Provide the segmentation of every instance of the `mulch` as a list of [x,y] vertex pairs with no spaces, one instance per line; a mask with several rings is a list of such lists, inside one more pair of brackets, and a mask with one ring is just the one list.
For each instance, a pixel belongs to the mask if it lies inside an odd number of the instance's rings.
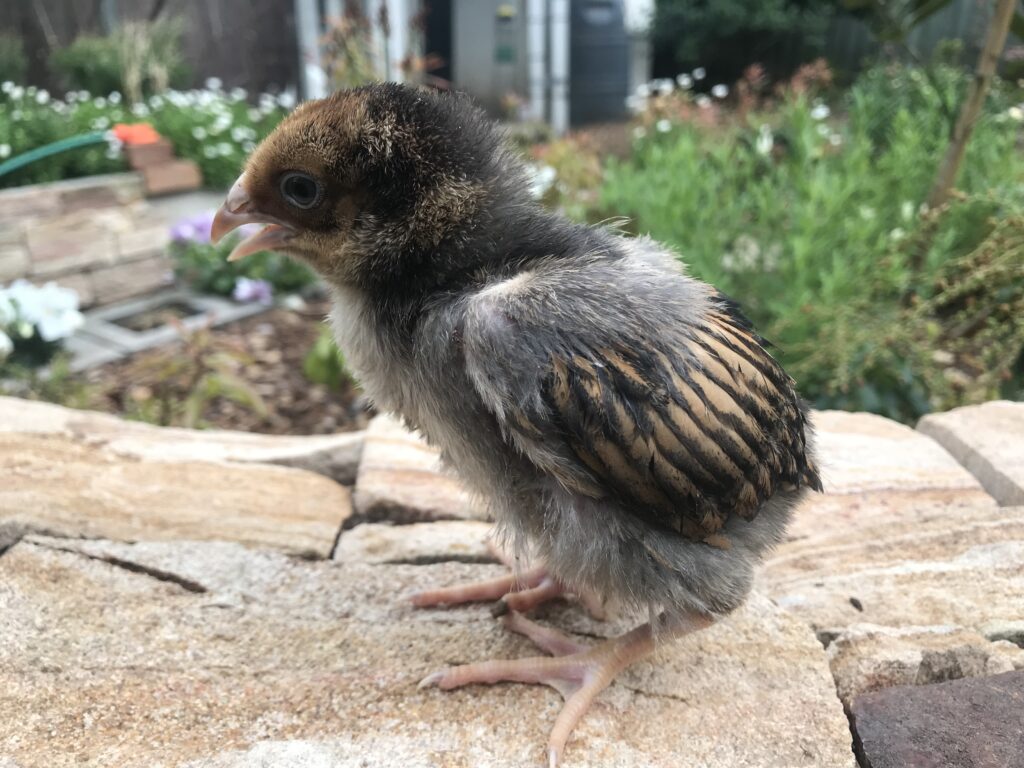
[[[318,301],[299,311],[276,307],[254,317],[205,331],[210,336],[204,343],[204,359],[216,357],[219,365],[257,392],[267,409],[265,416],[227,397],[212,397],[203,408],[200,421],[202,427],[274,434],[325,434],[364,428],[372,413],[357,386],[350,383],[335,391],[309,381],[303,371],[303,360],[319,334],[330,305]],[[98,410],[182,427],[184,421],[182,405],[196,384],[195,367],[180,371],[181,361],[190,356],[188,343],[141,352],[130,358],[95,368],[83,374],[91,392],[91,407]],[[166,400],[174,404],[168,408],[160,407]]]

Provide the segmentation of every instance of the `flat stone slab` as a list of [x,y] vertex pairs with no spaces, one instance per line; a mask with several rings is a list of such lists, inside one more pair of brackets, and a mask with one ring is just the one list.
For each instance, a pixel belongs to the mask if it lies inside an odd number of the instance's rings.
[[[71,763],[106,767],[149,765],[233,768],[260,766],[358,766],[413,768],[440,765],[504,768],[541,765],[546,739],[562,701],[550,688],[520,685],[476,686],[452,692],[416,689],[416,681],[443,664],[534,654],[529,642],[502,629],[484,605],[416,612],[401,597],[417,588],[496,576],[502,567],[451,563],[427,566],[348,565],[299,559],[225,543],[121,543],[28,537],[0,557],[0,611],[6,624],[0,650],[0,756],[23,768]],[[849,729],[819,644],[807,627],[756,594],[746,606],[714,628],[666,645],[654,661],[640,663],[603,693],[570,740],[563,766],[657,766],[854,768]]]
[[359,469],[354,496],[356,519],[362,522],[382,522],[406,523],[458,519],[487,519],[483,503],[472,498],[457,479],[442,470],[438,451],[429,445],[419,436],[406,430],[397,420],[387,414],[374,417],[367,428],[362,459]]
[[286,467],[191,461],[139,461],[61,435],[0,433],[0,522],[8,531],[41,530],[67,535],[98,538],[227,540],[327,558],[340,528],[352,511],[348,489],[318,474]]
[[488,523],[477,521],[436,521],[436,522],[399,525],[365,523],[343,531],[333,554],[335,560],[345,563],[424,564],[450,561],[476,563],[497,562],[487,545],[492,526]]
[[221,430],[193,430],[156,426],[121,419],[109,414],[71,409],[56,405],[0,396],[0,434],[6,433],[63,435],[90,446],[102,447],[113,453],[146,461],[193,461],[275,464],[309,470],[349,485],[354,482],[363,446],[363,432],[353,432],[313,436],[276,436]]
[[918,430],[936,440],[980,481],[983,487],[1002,505],[1013,506],[1024,505],[1024,402],[995,401],[979,405],[962,407],[943,413],[926,415],[918,424]]
[[864,695],[856,699],[851,708],[862,766],[874,768],[1008,768],[1021,765],[1024,758],[1024,672],[1012,672],[1000,675],[911,688],[899,687]]

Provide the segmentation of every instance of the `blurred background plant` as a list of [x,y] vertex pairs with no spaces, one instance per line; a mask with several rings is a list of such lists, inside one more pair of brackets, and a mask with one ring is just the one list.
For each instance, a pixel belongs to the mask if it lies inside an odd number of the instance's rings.
[[12,34],[6,34],[0,33],[0,81],[10,81],[18,83],[24,82],[28,67],[23,41],[18,37]]
[[26,368],[39,368],[47,364],[61,348],[63,341],[69,338],[85,321],[79,310],[78,296],[74,291],[50,282],[40,287],[20,278],[0,290],[0,373],[4,373],[8,366],[20,366]]
[[274,295],[299,292],[317,282],[314,273],[305,266],[294,260],[274,252],[260,252],[235,262],[228,262],[227,256],[240,239],[252,234],[253,226],[244,227],[215,245],[209,240],[214,212],[205,212],[181,220],[172,227],[170,247],[177,277],[196,291],[232,297],[237,300],[270,303]]
[[353,379],[346,366],[345,358],[335,341],[334,336],[329,326],[324,325],[303,361],[303,370],[305,375],[311,382],[325,386],[329,389],[337,391],[353,385]]
[[229,343],[217,337],[207,328],[189,332],[172,318],[168,318],[172,325],[176,325],[180,338],[180,343],[140,357],[129,369],[131,388],[124,406],[127,417],[163,426],[204,427],[204,412],[215,399],[222,398],[263,417],[269,412],[261,396],[238,372],[251,361],[239,345]]

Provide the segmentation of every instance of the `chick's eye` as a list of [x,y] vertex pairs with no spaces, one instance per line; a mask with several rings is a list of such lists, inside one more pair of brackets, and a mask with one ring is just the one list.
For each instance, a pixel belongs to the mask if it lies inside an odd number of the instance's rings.
[[300,209],[310,209],[319,203],[322,193],[320,184],[312,177],[304,173],[292,172],[283,176],[280,183],[281,194],[288,203]]

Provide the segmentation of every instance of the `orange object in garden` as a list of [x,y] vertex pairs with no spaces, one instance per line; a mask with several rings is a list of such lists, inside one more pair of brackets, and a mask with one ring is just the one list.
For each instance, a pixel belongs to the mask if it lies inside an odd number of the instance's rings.
[[120,141],[129,146],[136,145],[154,144],[160,141],[161,137],[151,125],[147,123],[139,123],[135,124],[116,124],[113,128],[113,134]]

